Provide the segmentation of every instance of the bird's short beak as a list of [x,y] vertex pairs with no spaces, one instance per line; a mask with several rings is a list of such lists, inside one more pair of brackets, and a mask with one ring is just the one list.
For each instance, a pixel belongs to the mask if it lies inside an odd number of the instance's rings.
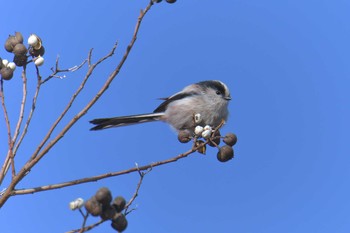
[[226,96],[228,97],[224,97],[224,99],[229,101],[230,100],[232,99],[231,96]]

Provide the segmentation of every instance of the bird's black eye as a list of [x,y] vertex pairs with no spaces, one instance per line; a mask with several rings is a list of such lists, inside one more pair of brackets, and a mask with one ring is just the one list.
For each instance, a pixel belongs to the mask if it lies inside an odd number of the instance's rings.
[[221,95],[222,94],[218,89],[216,92],[217,95]]

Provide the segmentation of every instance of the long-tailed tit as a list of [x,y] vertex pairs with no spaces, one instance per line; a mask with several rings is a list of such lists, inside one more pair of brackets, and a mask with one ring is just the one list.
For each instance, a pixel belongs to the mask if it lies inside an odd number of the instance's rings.
[[216,127],[222,123],[222,121],[226,121],[228,116],[228,104],[231,99],[229,90],[223,82],[216,80],[209,80],[200,82],[187,86],[181,91],[167,98],[155,109],[153,113],[107,118],[95,119],[89,122],[96,125],[90,130],[98,130],[147,122],[158,121],[158,120],[166,122],[178,131],[188,129],[193,135],[194,129],[197,125],[204,126],[208,125],[212,127]]

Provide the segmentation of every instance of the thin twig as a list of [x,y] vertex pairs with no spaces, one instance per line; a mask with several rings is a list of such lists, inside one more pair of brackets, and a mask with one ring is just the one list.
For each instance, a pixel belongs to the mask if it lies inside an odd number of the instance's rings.
[[105,220],[101,219],[101,220],[91,225],[87,226],[83,228],[72,230],[65,233],[71,233],[84,232],[88,231],[96,227],[106,221],[108,220]]
[[[126,205],[124,209],[125,216],[132,212],[132,211],[136,209],[131,209],[129,212],[128,210],[131,205],[135,200],[139,194],[139,191],[143,181],[145,175],[149,173],[152,169],[152,167],[150,168],[144,172],[139,170],[138,171],[140,178],[135,191],[132,197]],[[138,169],[138,164],[137,167]]]
[[[127,47],[123,57],[115,69],[110,75],[103,86],[98,92],[82,110],[72,118],[55,138],[50,141],[44,149],[42,149],[50,137],[54,129],[58,123],[56,121],[42,141],[35,152],[33,153],[31,157],[17,174],[12,180],[4,194],[0,198],[0,209],[11,195],[14,190],[16,186],[31,169],[34,166],[40,161],[43,156],[47,154],[50,149],[63,137],[66,133],[82,116],[86,114],[88,110],[92,107],[101,96],[108,88],[111,83],[120,71],[124,63],[127,59],[130,52],[137,38],[137,36],[142,20],[153,4],[151,0],[146,8],[140,12],[131,41]],[[101,60],[90,67],[88,73],[86,74],[86,78],[91,75],[91,73],[95,66],[104,60],[99,59]],[[70,105],[71,101],[67,106],[68,107]],[[82,87],[79,87],[78,90],[80,93],[79,89]],[[106,58],[110,56],[106,56],[105,60]],[[76,99],[74,96],[72,98]],[[83,83],[85,82],[83,79]]]
[[87,219],[89,215],[88,211],[85,215],[82,211],[80,207],[79,210],[79,211],[83,217],[83,221],[81,229],[80,233],[81,231],[81,233],[85,231],[82,230],[85,228]]
[[12,139],[13,143],[14,142],[16,141],[19,134],[20,128],[24,117],[24,113],[26,101],[27,93],[27,84],[26,69],[23,69],[22,73],[23,89],[23,95],[21,103],[20,111],[19,115],[19,119],[18,119],[14,135]]
[[78,70],[83,67],[83,66],[87,61],[87,59],[86,59],[79,65],[77,65],[67,69],[59,69],[59,56],[57,56],[55,65],[55,69],[51,68],[51,69],[53,73],[51,74],[46,78],[42,81],[41,80],[41,84],[43,84],[50,80],[51,79],[55,77],[57,78],[61,78],[61,79],[65,77],[65,76],[56,75],[59,73],[68,72],[74,72]]
[[[129,201],[126,205],[124,209],[124,212],[125,216],[132,212],[132,211],[136,209],[130,209],[132,210],[128,211],[129,206],[132,204],[138,195],[139,191],[143,181],[144,176],[149,173],[152,169],[152,168],[149,169],[145,171],[147,172],[145,172],[138,170],[138,172],[140,176],[140,178],[135,191],[133,195]],[[79,210],[83,217],[84,218],[82,226],[80,229],[72,230],[68,232],[77,232],[81,233],[92,229],[102,223],[107,220],[101,220],[89,226],[85,227],[87,216],[89,214],[85,215],[84,215],[80,208]],[[138,168],[138,166],[136,163],[136,168]]]
[[[63,111],[56,120],[51,127],[48,132],[35,151],[30,159],[30,161],[34,160],[34,159],[38,154],[42,148],[49,139],[54,130],[66,114],[69,110],[77,97],[83,89],[92,72],[94,68],[90,68],[84,78],[81,84],[73,95]],[[91,49],[89,53],[91,53],[92,50]],[[53,146],[52,144],[51,148]]]
[[28,116],[27,120],[25,124],[21,135],[17,143],[14,148],[14,153],[15,155],[24,138],[28,130],[28,128],[30,124],[32,118],[36,108],[36,105],[40,89],[41,85],[41,80],[40,75],[37,75],[37,83],[35,92],[32,100],[32,104],[31,109]]
[[[19,118],[16,125],[15,132],[13,136],[11,144],[12,144],[12,147],[16,141],[19,134],[20,128],[24,117],[24,113],[27,95],[27,84],[26,71],[25,67],[22,71],[23,91],[21,105],[19,114]],[[7,161],[11,161],[12,173],[12,177],[16,176],[15,175],[15,166],[14,161],[15,153],[12,148],[11,159]],[[5,174],[7,173],[7,169],[5,167]]]
[[[2,168],[0,172],[0,178],[4,176],[5,176],[6,172],[5,171],[9,164],[13,158],[13,145],[11,133],[11,128],[8,114],[6,105],[5,100],[3,85],[3,81],[1,78],[0,83],[0,96],[1,104],[3,109],[5,121],[7,129],[8,141],[8,152],[4,162]],[[14,174],[14,170],[13,168],[13,172]]]
[[172,163],[184,158],[193,153],[201,147],[202,147],[207,143],[204,143],[197,147],[191,149],[184,153],[178,155],[172,158],[156,162],[151,163],[140,167],[134,167],[124,170],[113,172],[103,174],[95,176],[84,178],[79,179],[61,183],[51,185],[47,185],[33,188],[23,189],[17,189],[12,191],[10,195],[17,195],[32,194],[38,192],[47,191],[80,184],[97,181],[103,179],[116,176],[125,175],[130,173],[142,171],[146,171],[155,167],[170,163]]

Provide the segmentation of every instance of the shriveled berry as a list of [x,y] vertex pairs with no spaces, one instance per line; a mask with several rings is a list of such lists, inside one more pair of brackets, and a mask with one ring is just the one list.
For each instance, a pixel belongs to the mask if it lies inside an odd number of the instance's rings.
[[219,150],[217,154],[217,159],[221,162],[226,162],[230,160],[234,157],[234,152],[232,147],[227,145],[223,145],[225,146],[222,146]]
[[122,211],[125,207],[126,205],[126,201],[124,197],[120,196],[119,196],[115,198],[112,204],[112,205],[118,213]]
[[103,205],[107,206],[108,205],[109,205],[112,200],[112,195],[109,189],[105,187],[100,188],[96,193],[95,196],[97,201]]
[[32,46],[29,50],[30,55],[35,56],[33,57],[43,56],[45,52],[44,46],[41,46],[41,48],[37,50],[35,50]]
[[25,47],[26,46],[20,43],[18,43],[13,49],[13,53],[18,56],[25,55],[27,52],[27,48]]
[[124,214],[120,213],[117,213],[112,220],[111,227],[112,225],[112,228],[119,232],[120,232],[124,231],[127,227],[128,223],[126,218]]
[[103,220],[112,219],[115,215],[117,213],[115,209],[116,208],[114,208],[110,205],[106,205],[108,206],[103,206],[102,208],[102,212],[100,216]]
[[18,43],[23,43],[23,37],[21,33],[19,32],[15,32],[15,37]]
[[187,142],[191,141],[191,134],[189,130],[180,130],[178,133],[178,140],[182,143],[189,143]]
[[13,75],[13,70],[9,67],[3,67],[0,72],[1,76],[2,79],[4,80],[8,80],[12,79]]
[[215,130],[215,132],[213,136],[213,137],[210,138],[208,145],[212,147],[215,147],[220,144],[221,139],[220,137],[221,135],[219,130]]
[[195,146],[200,148],[197,149],[197,153],[198,152],[202,154],[206,154],[206,146],[205,142],[201,140],[197,140],[196,143],[196,144]]
[[22,67],[20,66],[24,66],[27,62],[27,56],[25,55],[15,55],[13,61],[16,65],[17,66]]
[[235,134],[231,133],[227,133],[224,138],[223,140],[225,144],[229,145],[230,146],[234,146],[236,144],[237,140],[237,136]]
[[85,202],[85,208],[89,214],[90,213],[93,216],[98,216],[102,214],[102,204],[97,201],[95,196]]
[[12,52],[15,45],[16,45],[16,41],[17,41],[15,37],[13,36],[9,36],[7,40],[6,39],[5,44],[4,46],[6,51],[8,52]]

